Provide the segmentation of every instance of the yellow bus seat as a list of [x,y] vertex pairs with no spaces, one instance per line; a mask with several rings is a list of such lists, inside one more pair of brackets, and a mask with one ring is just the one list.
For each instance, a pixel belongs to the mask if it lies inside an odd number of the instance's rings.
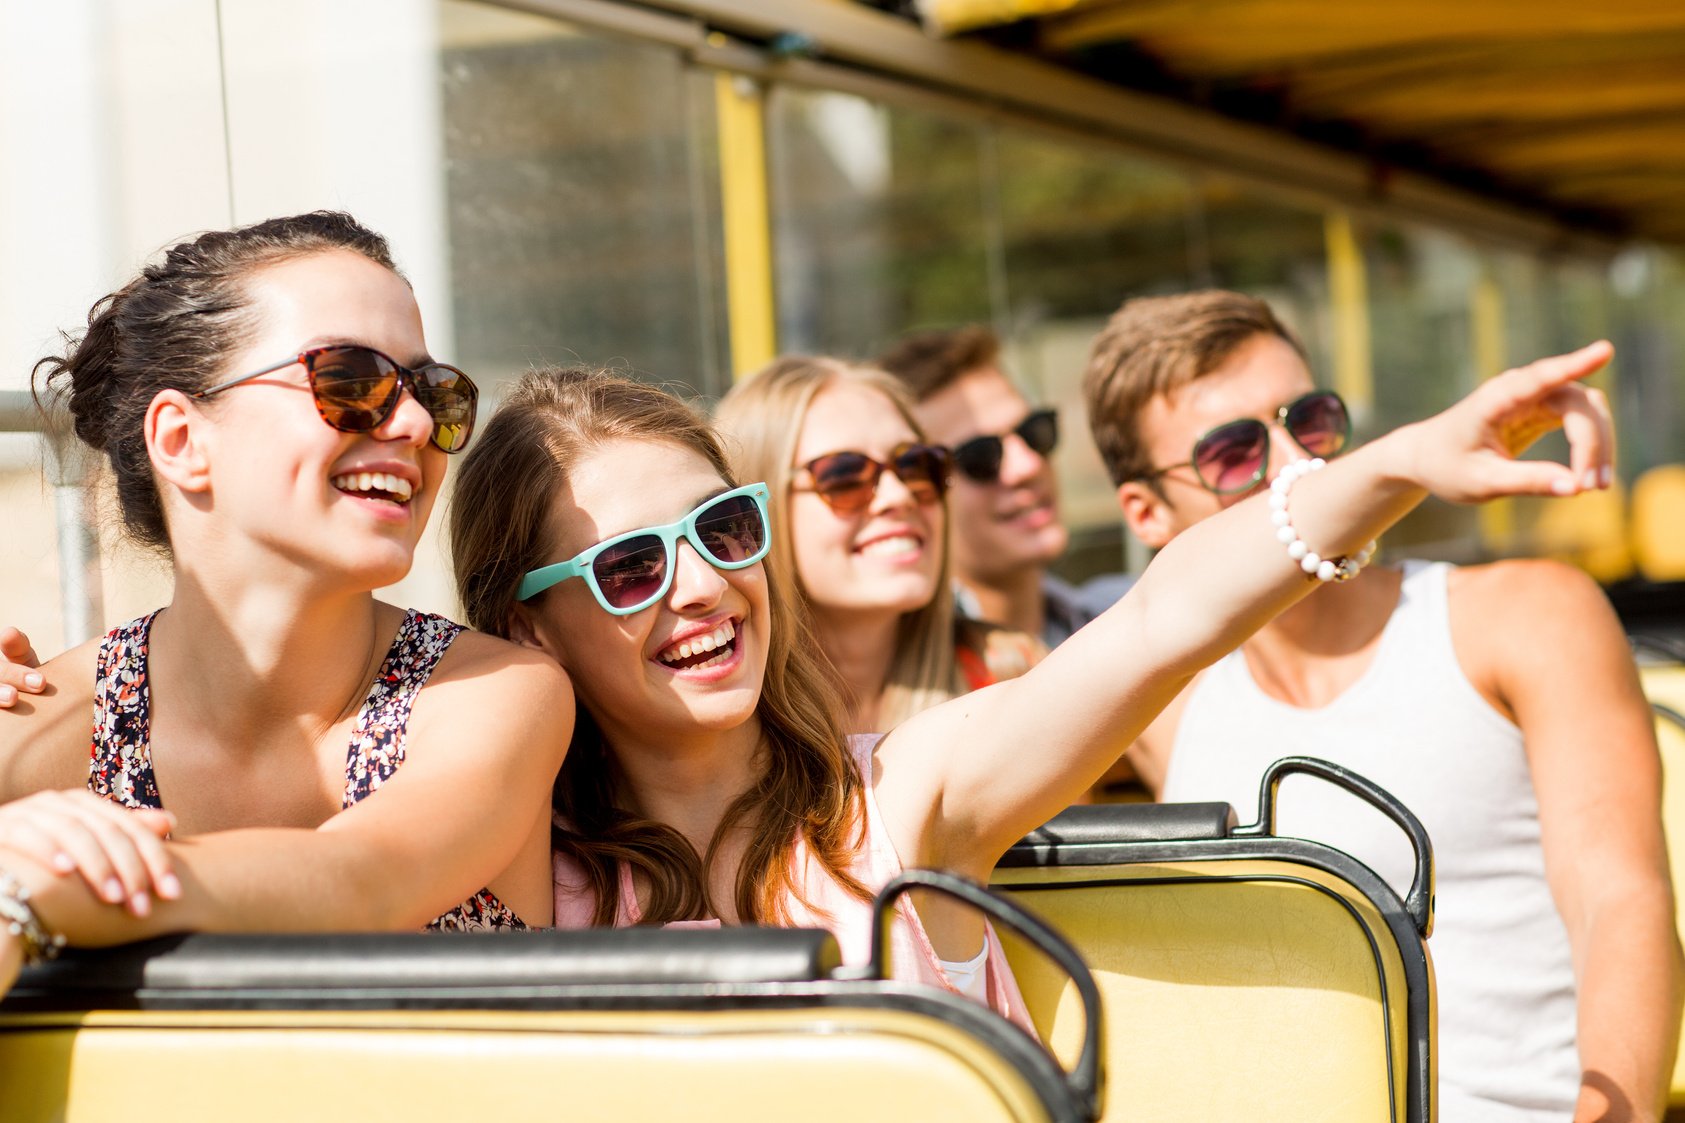
[[[1107,1092],[1103,1120],[1246,1120],[1250,1123],[1431,1123],[1435,1118],[1432,969],[1426,946],[1432,911],[1432,852],[1421,824],[1386,793],[1335,765],[1299,758],[1277,763],[1265,777],[1258,823],[1235,829],[1227,804],[1172,806],[1101,805],[1071,808],[1015,847],[996,869],[993,882],[1069,938],[1086,960],[1102,994]],[[1291,771],[1310,771],[1363,794],[1405,827],[1417,849],[1416,883],[1403,901],[1363,864],[1327,846],[1273,835],[1275,785]],[[1023,944],[1002,933],[1037,1030],[1056,1052],[1065,1056],[1082,1027],[1072,985]]]
[[[1669,862],[1673,877],[1677,928],[1685,940],[1685,666],[1674,663],[1641,666],[1641,681],[1656,717],[1656,732],[1663,770],[1662,812]],[[1685,1047],[1675,1059],[1669,1094],[1669,1105],[1685,1109]]]
[[1639,570],[1648,581],[1661,582],[1685,580],[1685,520],[1681,520],[1680,513],[1685,510],[1685,465],[1668,464],[1651,467],[1639,476],[1632,488],[1630,526],[1632,550]]
[[0,1009],[0,1117],[11,1123],[173,1123],[494,1119],[505,1121],[805,1120],[844,1123],[952,1118],[1003,1123],[1085,1123],[1092,1110],[1070,1094],[1068,1077],[1030,1036],[975,1002],[929,988],[839,971],[835,941],[822,931],[743,929],[454,935],[192,936],[98,953],[70,952],[59,962],[28,970]]

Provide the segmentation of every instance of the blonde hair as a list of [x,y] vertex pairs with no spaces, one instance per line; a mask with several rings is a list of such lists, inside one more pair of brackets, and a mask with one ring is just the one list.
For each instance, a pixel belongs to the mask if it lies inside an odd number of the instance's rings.
[[[864,386],[882,392],[922,441],[927,439],[917,422],[905,387],[893,376],[876,368],[855,366],[833,358],[792,355],[780,357],[733,387],[720,403],[715,415],[727,438],[737,476],[767,482],[775,542],[767,563],[783,585],[803,592],[800,601],[809,631],[813,631],[812,610],[796,566],[788,517],[790,489],[800,431],[815,397],[825,388],[841,383]],[[967,691],[955,654],[955,611],[950,589],[947,505],[945,499],[941,559],[935,595],[922,608],[903,614],[896,632],[896,647],[879,710],[879,728],[888,729],[908,717]]]
[[[618,867],[622,862],[646,875],[652,892],[640,923],[653,925],[718,915],[709,898],[707,873],[731,827],[745,824],[749,841],[735,882],[735,912],[745,923],[789,923],[788,899],[806,900],[793,863],[797,842],[803,838],[827,872],[861,900],[872,894],[847,870],[864,842],[864,782],[846,748],[838,696],[819,660],[783,573],[769,564],[770,648],[756,713],[762,725],[764,770],[758,781],[729,807],[705,853],[700,855],[677,830],[621,807],[623,784],[613,751],[590,714],[581,708],[570,750],[556,782],[553,803],[564,823],[553,829],[552,845],[579,861],[596,895],[596,924],[613,925],[618,907]],[[658,388],[599,370],[547,368],[523,375],[466,455],[457,476],[449,529],[458,592],[474,628],[507,637],[522,575],[550,560],[556,536],[548,521],[553,499],[574,465],[606,442],[623,439],[661,441],[700,452],[729,484],[737,482],[707,418]]]

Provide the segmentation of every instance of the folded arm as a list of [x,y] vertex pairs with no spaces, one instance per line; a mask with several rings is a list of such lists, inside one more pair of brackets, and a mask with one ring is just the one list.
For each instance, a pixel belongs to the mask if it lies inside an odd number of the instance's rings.
[[[62,876],[15,851],[0,851],[0,862],[28,883],[44,921],[79,945],[102,945],[184,930],[230,931],[395,930],[418,928],[505,873],[547,901],[549,793],[570,737],[574,708],[567,678],[552,662],[480,636],[464,636],[458,643],[495,644],[498,650],[442,666],[419,700],[407,734],[406,763],[378,791],[314,829],[261,828],[226,831],[166,843],[171,868],[180,881],[179,898],[157,902],[144,917],[103,903],[80,878]],[[548,914],[522,917],[532,923],[547,923]]]

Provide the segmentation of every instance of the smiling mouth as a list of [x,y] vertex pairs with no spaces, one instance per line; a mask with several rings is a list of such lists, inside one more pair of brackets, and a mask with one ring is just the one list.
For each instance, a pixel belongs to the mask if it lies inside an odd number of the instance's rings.
[[658,653],[656,659],[663,665],[676,670],[686,670],[710,667],[726,662],[736,653],[736,623],[728,619],[713,631],[669,646]]
[[856,552],[866,557],[904,558],[918,554],[923,548],[923,541],[915,535],[907,534],[900,534],[873,540],[858,547]]
[[357,497],[383,501],[405,507],[411,500],[414,491],[409,481],[395,474],[362,472],[338,475],[330,479],[331,486],[343,493]]

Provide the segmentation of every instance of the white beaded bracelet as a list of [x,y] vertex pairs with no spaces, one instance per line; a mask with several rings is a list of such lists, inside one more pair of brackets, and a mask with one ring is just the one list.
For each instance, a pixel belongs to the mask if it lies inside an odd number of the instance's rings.
[[1278,541],[1286,545],[1289,556],[1309,577],[1325,582],[1349,580],[1357,575],[1373,556],[1378,544],[1372,540],[1356,555],[1324,558],[1315,553],[1300,537],[1292,525],[1288,509],[1288,496],[1294,484],[1302,477],[1325,467],[1327,463],[1322,457],[1291,462],[1284,466],[1272,484],[1268,502]]

